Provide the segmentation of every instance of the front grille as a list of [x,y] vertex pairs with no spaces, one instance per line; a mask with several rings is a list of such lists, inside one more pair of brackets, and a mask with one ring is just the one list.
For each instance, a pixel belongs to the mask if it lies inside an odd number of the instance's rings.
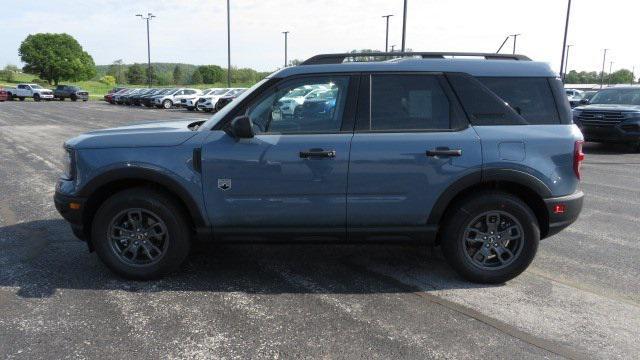
[[580,122],[585,125],[610,126],[614,126],[622,122],[625,118],[622,112],[616,111],[583,111],[577,116]]
[[204,103],[208,100],[206,98],[202,98],[198,100],[198,103]]
[[76,94],[81,95],[88,95],[88,92],[79,92]]

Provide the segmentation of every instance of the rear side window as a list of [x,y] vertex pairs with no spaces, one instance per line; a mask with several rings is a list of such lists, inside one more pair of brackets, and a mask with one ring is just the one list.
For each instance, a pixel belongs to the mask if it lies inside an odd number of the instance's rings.
[[470,121],[474,125],[527,125],[525,119],[509,106],[503,100],[472,76],[460,73],[449,73],[447,77],[458,97]]
[[405,75],[393,74],[385,74],[383,75],[372,75],[371,80],[371,95],[370,130],[376,131],[385,130],[428,130],[449,129],[452,107],[440,83],[439,77],[434,75],[421,75],[409,74]]
[[547,78],[521,77],[478,77],[479,80],[492,91],[506,102],[530,124],[534,125],[545,124],[559,124],[560,122],[553,94]]

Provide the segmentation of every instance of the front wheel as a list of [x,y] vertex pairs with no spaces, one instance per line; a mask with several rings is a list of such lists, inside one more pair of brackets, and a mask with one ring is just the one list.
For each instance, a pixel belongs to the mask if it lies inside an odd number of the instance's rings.
[[117,193],[105,201],[96,213],[92,227],[92,240],[99,257],[112,271],[126,278],[143,280],[157,278],[177,268],[187,257],[190,246],[190,230],[183,209],[168,196],[160,192],[144,188],[134,188]]
[[33,97],[34,101],[39,102],[41,99],[39,94],[35,94]]
[[73,94],[73,95],[70,96],[71,101],[75,101],[73,102],[77,101],[77,96]]
[[162,102],[162,107],[165,109],[170,109],[173,105],[172,101],[168,99],[167,99]]
[[473,282],[486,283],[503,283],[516,277],[526,269],[534,258],[540,238],[540,232],[537,219],[530,208],[518,198],[510,194],[499,192],[485,192],[464,199],[455,205],[455,209],[447,213],[447,219],[443,230],[442,249],[446,260],[462,277]]

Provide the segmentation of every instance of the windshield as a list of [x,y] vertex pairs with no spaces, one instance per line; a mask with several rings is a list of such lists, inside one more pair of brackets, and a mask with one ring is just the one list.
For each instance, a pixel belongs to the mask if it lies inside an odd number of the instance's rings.
[[269,78],[265,78],[252,86],[241,94],[236,100],[232,102],[228,105],[224,107],[216,113],[199,128],[199,130],[210,129],[230,112],[234,108],[239,104],[256,89],[269,80]]
[[37,85],[31,85],[31,88],[34,89],[43,89],[41,86]]
[[289,92],[285,97],[301,97],[306,95],[314,89],[311,88],[296,88]]
[[220,90],[216,90],[210,93],[209,95],[220,95],[224,94],[230,90],[227,89],[218,89]]
[[210,89],[205,89],[202,93],[201,95],[206,95],[212,92],[212,90]]
[[607,89],[599,91],[596,95],[594,95],[590,102],[592,104],[612,104],[635,105],[640,105],[640,88],[636,89]]

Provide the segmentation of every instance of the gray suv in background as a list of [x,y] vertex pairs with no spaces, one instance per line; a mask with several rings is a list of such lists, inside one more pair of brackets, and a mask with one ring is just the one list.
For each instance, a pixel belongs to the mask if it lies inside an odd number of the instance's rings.
[[72,101],[82,100],[83,101],[88,101],[89,97],[89,93],[86,91],[76,86],[62,85],[58,85],[53,92],[54,98],[64,101],[67,97]]

